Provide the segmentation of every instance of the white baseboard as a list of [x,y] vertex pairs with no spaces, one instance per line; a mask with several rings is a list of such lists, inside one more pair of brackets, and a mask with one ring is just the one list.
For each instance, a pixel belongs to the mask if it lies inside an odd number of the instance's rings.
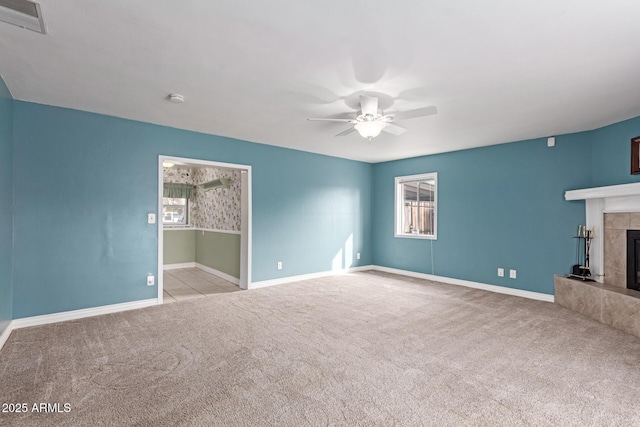
[[[369,265],[345,269],[319,272],[250,283],[249,289],[254,289],[305,280],[329,276],[369,270],[374,270],[461,286],[549,302],[554,302],[554,296],[552,295],[458,279],[415,272],[393,268],[374,265]],[[159,304],[156,298],[136,301],[50,314],[16,319],[10,322],[6,329],[0,336],[0,350],[5,343],[13,330],[21,328],[60,322],[141,308]],[[236,284],[240,283],[239,279],[201,264],[194,263],[196,267]]]
[[549,302],[554,302],[554,295],[545,294],[541,293],[517,289],[505,287],[458,279],[410,271],[374,265],[369,269],[385,272],[412,277],[450,284],[485,290],[493,292]]
[[367,266],[362,266],[345,269],[320,272],[286,277],[262,281],[254,282],[249,285],[249,289],[254,289],[294,282],[329,276],[349,273],[374,269],[374,266],[369,265]]
[[360,271],[373,270],[385,272],[411,277],[415,277],[432,281],[462,286],[531,299],[549,302],[554,302],[554,295],[552,295],[529,291],[470,281],[446,277],[381,266],[375,265],[363,266],[340,270],[329,271],[293,276],[256,282],[250,284],[249,289],[254,289],[305,280]]
[[207,266],[198,263],[194,263],[195,268],[197,268],[209,273],[217,276],[237,285],[239,285],[239,278],[237,278],[217,270]]
[[183,269],[184,268],[192,268],[196,267],[196,263],[194,262],[189,262],[187,263],[183,263],[167,264],[163,265],[163,270]]
[[11,321],[7,326],[4,331],[0,336],[0,351],[8,339],[11,333],[14,328],[13,321]]
[[43,315],[14,319],[12,322],[13,329],[35,326],[72,320],[112,313],[124,311],[157,305],[158,301],[155,299],[140,300],[131,302],[108,305],[84,309],[75,310]]

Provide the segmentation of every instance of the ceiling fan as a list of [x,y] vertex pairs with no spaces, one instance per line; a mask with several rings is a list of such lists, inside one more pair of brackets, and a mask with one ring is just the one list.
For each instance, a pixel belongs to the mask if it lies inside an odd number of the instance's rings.
[[437,108],[433,106],[408,111],[385,114],[382,111],[378,112],[378,97],[366,95],[360,95],[360,105],[361,109],[360,113],[354,119],[342,118],[307,118],[311,121],[328,121],[354,124],[354,126],[336,135],[337,136],[344,136],[357,131],[362,137],[366,138],[370,141],[382,131],[398,136],[404,133],[408,130],[391,122],[437,114]]

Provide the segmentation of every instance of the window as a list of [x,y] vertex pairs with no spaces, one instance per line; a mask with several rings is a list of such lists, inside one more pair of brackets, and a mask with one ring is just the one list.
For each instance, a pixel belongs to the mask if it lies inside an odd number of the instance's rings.
[[188,202],[186,198],[165,198],[163,200],[163,224],[172,225],[188,225]]
[[424,174],[399,177],[395,177],[395,237],[437,239],[437,173],[428,173]]

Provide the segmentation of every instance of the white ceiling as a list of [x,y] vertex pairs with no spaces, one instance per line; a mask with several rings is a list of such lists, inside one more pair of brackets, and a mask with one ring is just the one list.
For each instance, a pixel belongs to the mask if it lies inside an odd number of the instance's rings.
[[[640,1],[636,0],[430,0],[229,1],[175,0],[40,0],[47,32],[46,36],[0,22],[0,72],[16,99],[89,111],[263,143],[371,162],[383,161],[591,129],[640,115]],[[333,136],[349,127],[342,123],[310,122],[305,118],[355,113],[346,101],[363,91],[387,94],[392,102],[386,113],[437,105],[439,115],[397,122],[409,131],[401,136],[383,134],[370,143],[356,133],[338,139]],[[170,93],[180,93],[187,99],[184,104],[171,104],[165,98]]]

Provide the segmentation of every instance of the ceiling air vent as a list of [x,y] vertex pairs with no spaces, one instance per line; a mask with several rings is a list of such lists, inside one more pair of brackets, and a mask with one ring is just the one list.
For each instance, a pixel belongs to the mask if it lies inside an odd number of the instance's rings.
[[34,31],[45,34],[45,29],[39,4],[26,0],[0,0],[0,21],[8,23]]

